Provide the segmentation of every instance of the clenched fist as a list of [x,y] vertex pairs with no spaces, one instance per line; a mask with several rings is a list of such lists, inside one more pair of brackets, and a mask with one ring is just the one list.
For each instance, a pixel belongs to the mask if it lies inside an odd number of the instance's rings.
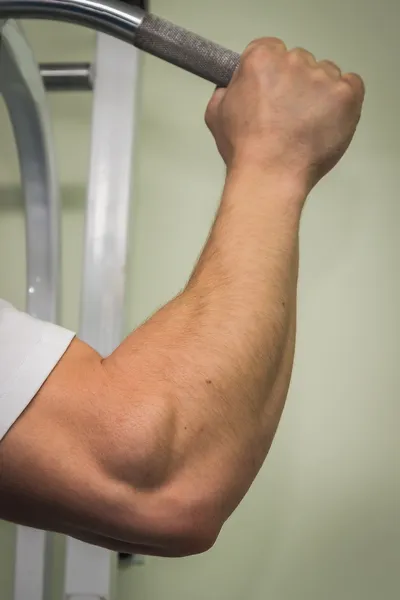
[[211,100],[206,113],[206,122],[216,140],[219,150],[229,169],[239,166],[253,165],[272,172],[297,178],[308,191],[337,164],[347,149],[353,137],[360,118],[364,97],[364,84],[360,77],[354,74],[343,74],[335,64],[329,61],[317,62],[313,55],[302,49],[288,50],[282,41],[273,37],[254,41],[244,52],[239,68],[227,90],[218,89]]

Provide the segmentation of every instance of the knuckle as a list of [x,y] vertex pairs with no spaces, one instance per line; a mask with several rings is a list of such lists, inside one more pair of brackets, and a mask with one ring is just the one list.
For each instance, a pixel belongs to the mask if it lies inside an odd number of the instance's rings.
[[341,76],[341,70],[337,64],[329,60],[323,60],[325,61],[321,61],[320,65],[327,73],[329,75],[333,77],[337,78]]
[[252,41],[251,41],[245,50],[244,55],[249,55],[256,51],[262,44],[262,40],[260,39],[256,39]]
[[320,83],[327,82],[329,79],[329,75],[326,69],[321,65],[320,65],[313,71],[312,76],[313,78],[316,83]]
[[349,109],[355,109],[360,106],[361,106],[362,102],[356,90],[345,80],[342,80],[337,83],[336,88],[336,97],[341,104]]
[[339,73],[341,73],[341,69],[340,68],[335,62],[328,60],[326,60],[326,65],[334,70]]
[[252,41],[247,47],[244,53],[244,58],[263,59],[267,56],[270,56],[272,52],[280,51],[286,48],[284,42],[278,38],[274,38],[259,38]]
[[267,55],[268,50],[263,40],[254,40],[248,47],[245,53],[245,58],[252,59],[259,58],[260,56],[265,57],[266,53]]
[[282,39],[276,37],[263,38],[264,44],[273,49],[285,49],[286,51],[286,46]]
[[263,66],[270,56],[267,50],[263,46],[254,47],[244,58],[243,63],[243,69],[252,71],[259,70]]
[[308,61],[311,56],[307,51],[301,48],[293,48],[288,54],[288,58],[290,63],[295,66],[299,65],[303,65],[304,63]]
[[357,74],[353,73],[350,73],[343,76],[343,80],[347,82],[352,89],[362,98],[364,97],[365,93],[365,84],[363,79]]
[[288,59],[290,63],[296,64],[301,61],[301,57],[300,50],[299,48],[297,48],[290,50],[288,53]]
[[343,100],[345,101],[349,101],[353,99],[354,95],[353,90],[351,84],[347,81],[343,79],[342,79],[337,83],[336,88],[336,92],[339,97]]

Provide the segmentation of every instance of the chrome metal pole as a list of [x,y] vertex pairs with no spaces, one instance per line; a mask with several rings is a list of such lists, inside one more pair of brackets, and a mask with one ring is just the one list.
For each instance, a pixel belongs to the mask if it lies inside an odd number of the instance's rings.
[[[59,194],[50,121],[42,79],[31,51],[20,29],[14,21],[0,22],[0,93],[3,97],[11,119],[19,155],[21,174],[25,199],[27,266],[27,311],[33,316],[48,322],[56,323],[58,319],[60,236]],[[45,566],[47,551],[52,538],[44,532],[22,526],[17,528],[16,539],[14,583],[14,600],[43,600],[46,585]]]
[[40,71],[46,91],[51,92],[67,92],[71,91],[75,92],[92,91],[93,87],[93,77],[92,68],[89,63],[42,63],[40,66]]
[[[82,288],[80,338],[90,344],[103,356],[108,356],[124,338],[126,282],[129,241],[128,235],[134,178],[134,155],[137,124],[138,88],[140,68],[140,55],[139,50],[101,33],[97,40],[93,103],[91,158],[85,228],[85,243]],[[108,600],[115,556],[103,549],[90,546],[71,538],[66,539],[66,568],[64,582],[63,600]]]
[[9,16],[14,17],[37,18],[69,21],[79,25],[87,26],[131,44],[142,50],[220,86],[228,86],[240,62],[240,55],[156,16],[150,14],[138,7],[116,0],[0,0],[0,18]]
[[141,8],[113,0],[0,0],[0,18],[11,18],[44,19],[64,21],[91,28],[129,43],[133,43],[135,34],[141,24],[146,14]]
[[12,122],[20,161],[20,166],[25,199],[26,217],[28,279],[27,310],[33,316],[56,324],[58,319],[60,246],[60,218],[59,193],[50,117],[48,110],[46,96],[39,70],[30,48],[17,24],[9,19],[0,30],[0,92],[3,96]]

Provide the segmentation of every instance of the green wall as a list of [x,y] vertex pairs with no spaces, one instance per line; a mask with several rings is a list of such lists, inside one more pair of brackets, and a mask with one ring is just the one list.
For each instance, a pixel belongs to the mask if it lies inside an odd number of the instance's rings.
[[[282,36],[289,46],[305,46],[321,58],[337,60],[344,69],[360,71],[366,79],[368,93],[363,121],[353,146],[345,161],[312,195],[303,218],[298,351],[288,407],[268,462],[247,497],[225,528],[217,546],[205,556],[182,560],[147,559],[145,566],[126,569],[118,575],[119,600],[397,600],[400,596],[398,561],[400,545],[399,406],[400,380],[399,376],[400,234],[399,170],[400,42],[400,5],[393,0],[350,0],[334,3],[329,0],[249,0],[246,4],[233,0],[204,0],[200,3],[177,0],[153,0],[152,11],[240,51],[252,38],[264,35]],[[127,301],[127,323],[132,329],[181,287],[198,255],[212,221],[222,187],[224,171],[202,119],[212,86],[150,57],[145,57],[139,150],[136,172]],[[88,95],[50,97],[63,193],[63,324],[76,329],[78,322],[85,188],[88,167],[91,101]],[[24,259],[23,220],[15,155],[9,153],[12,139],[3,111],[0,117],[0,296],[24,306]],[[26,26],[39,60],[83,60],[93,55],[94,39],[91,33],[66,26],[34,23]],[[5,548],[11,527],[1,526],[0,598],[7,600],[11,553]]]

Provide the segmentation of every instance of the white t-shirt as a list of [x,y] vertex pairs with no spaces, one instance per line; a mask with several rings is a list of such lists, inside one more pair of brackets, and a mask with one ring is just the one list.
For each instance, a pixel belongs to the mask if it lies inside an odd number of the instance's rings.
[[45,323],[17,310],[8,303],[0,299],[0,441],[27,407],[62,357],[75,336],[74,333],[52,324]]

